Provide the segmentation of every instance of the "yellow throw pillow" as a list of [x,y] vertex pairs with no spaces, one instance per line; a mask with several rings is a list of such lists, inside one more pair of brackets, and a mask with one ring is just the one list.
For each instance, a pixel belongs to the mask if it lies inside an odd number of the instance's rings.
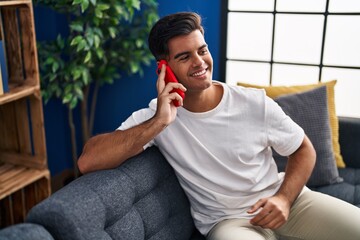
[[333,149],[335,157],[337,167],[344,168],[345,166],[342,156],[340,152],[339,135],[339,127],[338,118],[336,114],[335,108],[334,89],[335,85],[337,81],[333,80],[334,81],[325,82],[314,84],[305,85],[287,86],[263,86],[250,84],[246,83],[238,82],[237,85],[245,87],[259,88],[263,88],[266,92],[267,95],[271,98],[275,98],[279,96],[287,94],[303,92],[312,89],[325,85],[327,90],[329,119],[331,129]]

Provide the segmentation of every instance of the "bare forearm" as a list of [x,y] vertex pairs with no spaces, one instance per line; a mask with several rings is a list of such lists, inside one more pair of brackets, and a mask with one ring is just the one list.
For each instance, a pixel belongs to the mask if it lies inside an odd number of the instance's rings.
[[289,202],[290,206],[295,200],[307,182],[311,174],[315,164],[316,158],[316,154],[314,149],[309,139],[305,137],[304,141],[297,151],[289,157],[285,173],[285,177],[283,182],[279,190],[276,195],[280,197],[284,197]]
[[97,170],[113,168],[118,166],[129,158],[138,154],[143,151],[143,146],[149,142],[167,126],[154,118],[153,118],[139,125],[124,131],[119,130],[109,133],[97,135],[89,140],[84,147],[83,152],[78,161],[78,165],[81,172],[85,173]]

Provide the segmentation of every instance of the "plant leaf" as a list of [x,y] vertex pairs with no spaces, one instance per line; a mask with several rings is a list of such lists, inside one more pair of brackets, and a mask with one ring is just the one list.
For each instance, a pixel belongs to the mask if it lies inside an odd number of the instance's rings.
[[113,27],[109,27],[108,30],[111,37],[114,38],[116,37],[116,29]]
[[83,0],[81,4],[82,13],[84,13],[88,7],[89,5],[89,0]]
[[87,85],[90,83],[90,79],[89,72],[85,70],[83,71],[82,72],[82,79],[84,84]]
[[76,69],[78,70],[74,71],[73,75],[73,79],[74,81],[80,78],[81,74],[81,70]]
[[54,73],[59,69],[59,65],[58,62],[54,61],[52,65],[52,72]]
[[104,57],[104,53],[103,49],[99,48],[96,49],[96,54],[99,59],[102,59]]
[[74,0],[72,4],[73,5],[81,4],[83,1],[84,0]]
[[96,8],[95,11],[95,13],[96,17],[101,18],[103,18],[103,13],[100,9]]
[[77,98],[72,98],[70,104],[69,105],[70,109],[73,109],[77,106],[78,100]]
[[78,44],[76,51],[78,52],[82,50],[87,46],[87,43],[83,38]]
[[69,93],[65,95],[62,100],[62,103],[65,104],[70,102],[72,98],[72,95],[73,94]]
[[86,63],[90,61],[91,59],[91,51],[88,51],[84,60],[84,63]]
[[79,44],[80,41],[83,40],[83,37],[79,35],[77,36],[73,39],[72,40],[70,44],[72,46]]
[[83,27],[81,23],[72,23],[74,24],[70,24],[70,29],[74,31],[81,32],[83,32]]
[[106,10],[110,8],[110,5],[108,4],[99,4],[95,7],[98,9],[102,11]]
[[98,35],[94,35],[94,44],[97,49],[100,45],[100,41],[101,41],[99,36]]

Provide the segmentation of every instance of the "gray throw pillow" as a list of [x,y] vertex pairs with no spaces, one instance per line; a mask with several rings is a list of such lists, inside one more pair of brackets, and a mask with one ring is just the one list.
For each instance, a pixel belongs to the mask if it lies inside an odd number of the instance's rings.
[[[339,175],[334,156],[332,145],[331,132],[328,114],[326,85],[309,91],[293,94],[283,95],[275,99],[274,99],[288,116],[300,126],[304,129],[305,133],[311,141],[316,151],[317,157],[316,164],[312,174],[307,184],[308,187],[314,187],[341,182],[342,182],[342,178]],[[280,171],[284,171],[287,161],[287,157],[280,156],[273,150],[275,160]]]

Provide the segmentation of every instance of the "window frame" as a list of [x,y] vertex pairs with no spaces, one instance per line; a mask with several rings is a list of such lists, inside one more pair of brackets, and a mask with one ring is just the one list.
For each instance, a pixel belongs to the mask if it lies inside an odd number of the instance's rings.
[[[265,63],[270,64],[269,81],[269,85],[272,85],[273,79],[273,64],[282,64],[300,66],[304,66],[319,67],[319,72],[318,81],[321,82],[322,80],[322,76],[323,68],[334,68],[351,69],[360,70],[360,67],[353,66],[339,65],[331,65],[323,63],[324,59],[324,53],[327,27],[328,17],[337,15],[344,16],[348,15],[351,16],[360,16],[360,12],[329,12],[329,4],[330,0],[326,0],[326,6],[324,12],[304,12],[282,11],[276,11],[277,4],[277,0],[274,0],[274,11],[248,11],[242,10],[230,11],[228,8],[229,0],[222,0],[221,3],[221,29],[220,66],[220,75],[221,81],[226,82],[226,70],[227,61],[234,61],[254,63]],[[276,29],[276,22],[277,14],[300,14],[305,15],[309,14],[314,15],[324,15],[324,22],[322,36],[321,47],[320,60],[319,64],[305,63],[297,63],[282,61],[275,61],[274,58],[275,33]],[[271,56],[270,61],[261,60],[239,59],[231,59],[227,57],[228,14],[231,12],[244,13],[268,13],[273,14],[273,22],[271,50]]]

